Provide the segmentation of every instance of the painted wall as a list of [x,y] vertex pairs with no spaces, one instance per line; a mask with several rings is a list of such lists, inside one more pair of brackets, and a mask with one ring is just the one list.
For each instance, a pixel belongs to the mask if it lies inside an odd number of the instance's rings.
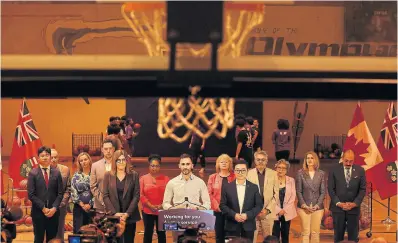
[[[93,3],[52,3],[2,2],[2,36],[7,38],[2,38],[2,54],[125,54],[148,55],[145,47],[139,40],[140,36],[136,36],[121,14],[122,3],[97,4]],[[274,47],[271,55],[308,55],[311,43],[316,45],[323,43],[327,46],[331,44],[337,44],[340,56],[342,49],[341,45],[348,40],[352,43],[369,44],[369,51],[373,56],[381,43],[386,44],[387,55],[391,49],[396,57],[396,21],[390,21],[389,16],[396,15],[396,5],[390,6],[372,7],[378,10],[388,9],[387,16],[376,16],[376,20],[370,19],[369,15],[373,15],[371,7],[362,6],[367,12],[361,12],[345,11],[344,5],[340,4],[321,3],[316,5],[309,3],[299,3],[291,6],[284,6],[266,5],[263,24],[255,26],[244,40],[242,47],[243,55],[269,55],[264,49],[269,49],[272,45],[263,40],[258,40],[253,43],[246,41],[252,37],[257,38],[265,37],[274,38]],[[346,47],[351,54],[360,49],[360,54],[364,52],[365,47],[361,46]],[[361,37],[345,32],[366,28]],[[231,12],[233,28],[238,20],[238,12]],[[278,49],[277,37],[284,37],[279,43]],[[315,55],[319,55],[319,46],[316,51]],[[326,55],[331,55],[330,47]],[[151,19],[151,12],[146,13]],[[374,31],[375,27],[382,31]],[[392,35],[395,39],[391,40]]]
[[[125,100],[95,99],[90,99],[90,105],[86,104],[83,99],[27,99],[27,105],[30,111],[32,118],[43,144],[50,147],[54,143],[62,156],[71,156],[72,144],[72,133],[85,134],[96,134],[103,133],[106,129],[110,116],[121,116],[125,114]],[[3,142],[2,155],[7,156],[11,155],[12,146],[21,103],[21,99],[1,99],[1,131]]]
[[[300,158],[309,150],[313,150],[314,138],[314,134],[318,134],[321,136],[338,136],[342,134],[347,134],[351,123],[357,102],[349,101],[334,102],[316,101],[299,101],[299,110],[304,111],[305,102],[308,102],[309,106],[304,129],[297,152],[297,157]],[[263,126],[263,142],[264,148],[274,159],[274,147],[271,141],[272,132],[276,129],[276,123],[278,119],[283,118],[287,119],[291,122],[293,118],[294,101],[263,101],[263,107],[264,111],[263,115],[264,119]],[[365,119],[372,135],[375,141],[379,138],[380,130],[382,126],[389,102],[369,101],[361,102]],[[293,145],[292,147],[291,155],[293,151]]]

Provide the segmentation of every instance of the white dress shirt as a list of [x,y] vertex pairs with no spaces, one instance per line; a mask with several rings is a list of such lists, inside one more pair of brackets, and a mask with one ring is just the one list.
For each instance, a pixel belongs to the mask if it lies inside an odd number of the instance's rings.
[[[197,207],[193,204],[201,205],[207,210],[209,210],[211,204],[209,195],[207,187],[204,181],[198,177],[192,174],[188,180],[185,180],[184,176],[181,174],[176,177],[170,180],[167,184],[165,190],[163,201],[163,208],[167,210],[172,207],[182,203],[184,207],[188,206],[189,208],[190,206]],[[186,196],[190,203],[184,203]]]
[[[352,165],[349,170],[350,172],[350,181],[352,178]],[[347,170],[345,166],[343,166],[344,170],[344,178],[345,180],[346,172]],[[336,205],[337,206],[340,202],[337,202]]]
[[244,201],[245,196],[246,184],[246,179],[245,182],[242,184],[238,184],[237,180],[236,182],[237,190],[238,201],[239,203],[240,213],[242,213]]
[[105,162],[105,171],[107,172],[111,171],[112,166],[111,163],[109,163]]

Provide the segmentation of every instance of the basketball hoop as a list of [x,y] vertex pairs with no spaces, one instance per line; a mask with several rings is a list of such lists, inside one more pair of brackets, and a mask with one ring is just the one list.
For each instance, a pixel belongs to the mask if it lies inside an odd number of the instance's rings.
[[[233,127],[234,117],[234,110],[235,100],[224,98],[219,99],[201,98],[196,94],[200,91],[200,87],[196,86],[190,88],[191,94],[188,99],[176,98],[160,98],[158,104],[158,126],[157,130],[159,137],[164,139],[170,138],[180,143],[184,142],[189,139],[193,132],[203,139],[208,139],[212,134],[219,138],[225,138],[229,129]],[[140,42],[144,44],[148,52],[149,56],[166,56],[170,51],[169,44],[165,41],[166,31],[166,2],[129,2],[122,5],[121,13]],[[265,7],[264,3],[254,2],[249,3],[243,2],[226,2],[224,4],[225,27],[224,25],[224,42],[220,44],[218,51],[219,55],[237,57],[241,56],[244,42],[254,27],[259,25],[264,21]],[[204,45],[202,48],[195,48],[188,44],[184,44],[177,48],[177,56],[181,56],[183,52],[195,57],[203,57],[209,55],[211,50],[211,44]],[[205,131],[199,129],[199,124]],[[186,131],[180,133],[185,127]]]
[[[208,139],[212,134],[219,138],[225,138],[229,129],[233,127],[234,119],[234,109],[235,101],[233,98],[229,99],[225,98],[216,99],[210,98],[202,98],[196,95],[200,90],[200,86],[190,87],[191,95],[188,99],[178,98],[160,98],[158,106],[158,126],[157,130],[159,137],[165,139],[170,138],[180,143],[184,142],[189,139],[193,132],[203,139]],[[180,136],[175,133],[180,127],[185,127],[186,131]],[[206,129],[205,133],[201,128]]]
[[[145,46],[147,49],[149,56],[163,56],[170,51],[168,43],[165,41],[166,29],[166,2],[129,2],[122,5],[121,13],[131,28],[134,33]],[[265,7],[264,3],[254,2],[250,3],[226,1],[224,4],[225,8],[225,14],[224,41],[218,49],[219,54],[225,56],[231,55],[233,57],[237,57],[241,56],[244,42],[247,38],[253,28],[261,24],[264,21]],[[187,49],[192,56],[201,57],[208,55],[212,46],[208,44],[201,48],[196,49],[187,44],[181,46],[179,50]],[[236,17],[237,21],[233,21]]]

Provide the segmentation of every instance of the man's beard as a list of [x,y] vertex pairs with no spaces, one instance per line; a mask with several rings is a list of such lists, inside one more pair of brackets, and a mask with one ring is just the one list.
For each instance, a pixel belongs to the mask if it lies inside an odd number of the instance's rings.
[[191,171],[191,169],[183,169],[182,172],[184,175],[188,175]]

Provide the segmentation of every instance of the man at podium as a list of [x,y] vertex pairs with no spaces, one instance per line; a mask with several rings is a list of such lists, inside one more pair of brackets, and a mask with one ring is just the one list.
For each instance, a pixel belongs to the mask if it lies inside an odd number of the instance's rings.
[[182,154],[180,158],[179,167],[181,170],[181,174],[176,177],[172,179],[167,183],[164,195],[163,202],[163,209],[167,210],[170,209],[183,208],[199,210],[209,210],[211,204],[209,195],[207,187],[204,181],[200,178],[192,174],[193,166],[192,160],[190,154]]
[[[182,173],[176,177],[172,179],[167,183],[164,195],[163,202],[163,209],[167,210],[172,209],[182,208],[186,209],[203,210],[209,210],[211,206],[211,203],[208,191],[207,186],[204,181],[200,178],[192,174],[193,167],[193,163],[190,154],[182,154],[180,157],[179,167]],[[179,234],[180,236],[184,232],[177,232],[173,231],[173,242],[177,242]]]

